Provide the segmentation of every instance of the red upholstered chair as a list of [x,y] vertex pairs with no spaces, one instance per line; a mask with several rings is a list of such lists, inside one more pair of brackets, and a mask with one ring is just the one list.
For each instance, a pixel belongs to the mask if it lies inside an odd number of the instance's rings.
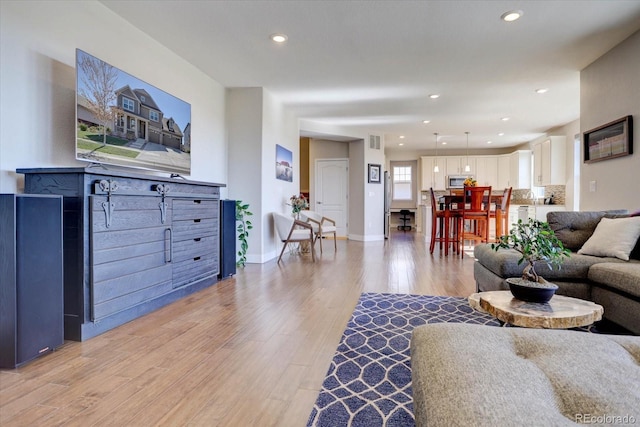
[[[483,187],[464,187],[463,202],[460,211],[461,218],[458,227],[458,240],[462,257],[464,257],[464,241],[469,240],[484,242],[488,242],[489,238],[489,227],[491,200],[491,186]],[[476,230],[482,230],[477,234]]]

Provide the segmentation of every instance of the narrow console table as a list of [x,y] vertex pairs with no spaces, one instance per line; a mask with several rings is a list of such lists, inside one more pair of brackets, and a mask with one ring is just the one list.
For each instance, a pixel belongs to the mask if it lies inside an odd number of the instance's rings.
[[219,267],[219,196],[221,184],[198,182],[95,168],[41,168],[37,169],[18,169],[17,172],[25,175],[25,193],[62,195],[64,206],[64,325],[65,339],[83,341],[143,315],[217,282]]

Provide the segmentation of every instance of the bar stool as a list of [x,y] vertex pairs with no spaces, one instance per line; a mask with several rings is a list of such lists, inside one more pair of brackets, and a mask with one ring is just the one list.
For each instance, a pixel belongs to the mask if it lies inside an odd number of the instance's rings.
[[500,203],[495,203],[495,210],[490,211],[490,216],[495,222],[495,242],[499,241],[500,236],[509,232],[508,215],[512,190],[512,186],[504,190]]
[[[491,199],[491,185],[484,187],[465,187],[464,192],[461,216],[459,226],[458,239],[461,256],[464,257],[464,240],[471,240],[483,242],[488,242]],[[473,230],[482,230],[480,235]],[[467,225],[469,231],[466,231]],[[465,221],[469,221],[468,225]]]
[[[439,245],[440,251],[444,247],[445,255],[448,255],[449,245],[457,242],[457,238],[458,230],[457,225],[458,221],[456,217],[460,216],[454,211],[450,210],[448,206],[445,205],[444,209],[438,209],[438,204],[435,198],[435,194],[432,188],[430,188],[432,213],[431,237],[430,246],[430,253],[433,253],[436,241]],[[454,245],[454,251],[457,251],[457,245]]]

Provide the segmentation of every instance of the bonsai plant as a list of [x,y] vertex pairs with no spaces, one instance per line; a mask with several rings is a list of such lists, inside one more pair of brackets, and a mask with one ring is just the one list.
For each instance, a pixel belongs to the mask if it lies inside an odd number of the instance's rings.
[[246,255],[248,248],[248,243],[247,239],[250,231],[253,227],[251,222],[245,218],[254,214],[248,210],[250,204],[243,204],[241,200],[236,200],[236,216],[238,239],[240,242],[240,249],[238,252],[239,257],[236,263],[237,267],[244,267],[246,263]]
[[526,265],[523,270],[521,278],[507,279],[512,292],[516,298],[527,301],[536,302],[547,302],[553,295],[557,289],[557,285],[548,282],[541,277],[536,270],[536,263],[545,263],[551,270],[554,266],[560,268],[564,258],[569,256],[570,252],[555,235],[548,223],[529,218],[528,222],[518,221],[508,234],[500,237],[497,243],[491,245],[493,250],[512,248],[522,255],[517,264],[521,264],[526,261]]

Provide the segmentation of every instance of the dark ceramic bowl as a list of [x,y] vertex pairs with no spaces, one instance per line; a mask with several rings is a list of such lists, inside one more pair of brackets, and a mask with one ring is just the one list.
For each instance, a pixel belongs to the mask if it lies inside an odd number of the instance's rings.
[[510,290],[513,296],[518,300],[536,303],[547,303],[553,296],[558,288],[558,286],[549,282],[540,283],[525,281],[520,278],[510,278],[506,280],[509,284]]

